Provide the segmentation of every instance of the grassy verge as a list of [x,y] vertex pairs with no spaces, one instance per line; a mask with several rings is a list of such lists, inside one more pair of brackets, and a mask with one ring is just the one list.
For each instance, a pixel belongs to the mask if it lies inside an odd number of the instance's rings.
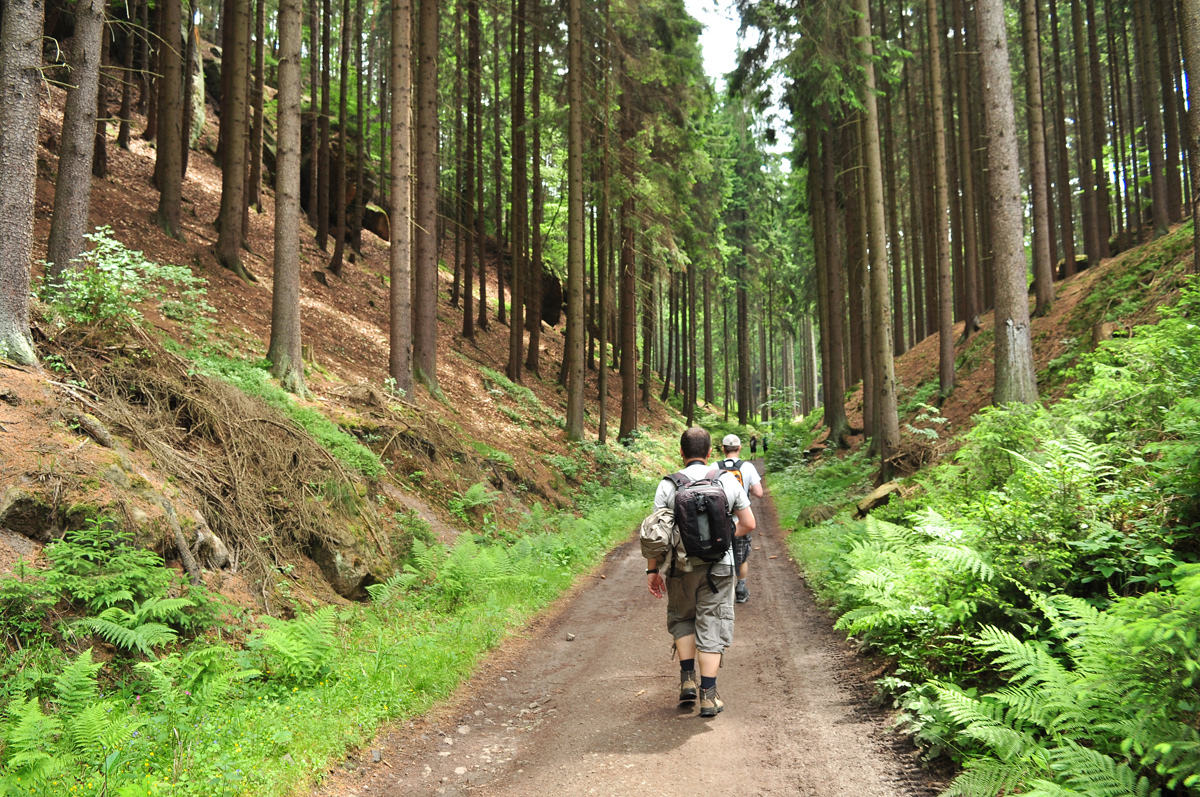
[[[384,722],[415,716],[449,694],[472,672],[481,656],[558,596],[627,534],[645,514],[651,484],[638,478],[619,488],[595,488],[581,500],[582,517],[567,512],[542,515],[541,527],[509,543],[482,544],[465,534],[452,550],[418,541],[404,570],[373,590],[373,602],[336,610],[331,607],[287,621],[250,617],[202,593],[187,592],[162,615],[163,625],[201,631],[184,645],[150,636],[143,607],[164,605],[170,572],[139,554],[135,584],[129,584],[129,567],[88,569],[94,551],[124,545],[99,526],[55,553],[51,571],[25,571],[0,583],[0,623],[7,633],[31,625],[30,615],[88,595],[88,606],[126,605],[124,592],[137,592],[128,621],[105,613],[144,636],[147,657],[122,649],[107,663],[94,662],[91,649],[68,660],[48,635],[4,663],[7,716],[0,724],[5,743],[0,793],[40,795],[202,795],[206,797],[299,793],[322,778],[330,763],[371,737]],[[77,625],[59,628],[77,649],[85,648],[87,637]]]

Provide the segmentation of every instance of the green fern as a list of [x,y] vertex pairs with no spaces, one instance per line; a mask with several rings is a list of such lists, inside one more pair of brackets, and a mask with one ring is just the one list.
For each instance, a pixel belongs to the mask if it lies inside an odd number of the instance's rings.
[[311,614],[288,621],[283,621],[268,617],[263,618],[269,627],[251,634],[247,641],[248,647],[261,653],[265,661],[265,670],[268,674],[292,681],[306,683],[312,682],[324,671],[333,652],[336,612],[335,607],[327,606]]

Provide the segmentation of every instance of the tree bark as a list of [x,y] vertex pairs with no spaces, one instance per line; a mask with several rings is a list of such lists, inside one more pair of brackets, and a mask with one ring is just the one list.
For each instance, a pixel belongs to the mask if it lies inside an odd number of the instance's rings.
[[43,0],[6,0],[0,8],[0,116],[0,200],[0,356],[19,364],[30,365],[37,362],[29,322],[30,268],[33,241],[41,54],[44,12]]
[[1187,149],[1191,187],[1191,215],[1194,221],[1194,231],[1193,274],[1200,274],[1200,222],[1200,204],[1200,93],[1191,88],[1200,85],[1200,0],[1178,0],[1181,40],[1189,97],[1187,117]]
[[103,23],[107,12],[106,8],[101,9],[101,44],[97,68],[98,84],[95,100],[96,104],[94,122],[93,155],[91,161],[91,174],[97,178],[104,179],[108,176],[107,159],[108,103],[108,80],[103,71],[104,66],[109,60],[111,37],[107,25]]
[[515,29],[513,60],[510,74],[513,78],[510,101],[512,117],[513,142],[512,171],[513,205],[513,228],[512,271],[510,287],[511,297],[507,375],[512,381],[521,382],[524,359],[524,297],[529,268],[527,260],[528,210],[528,157],[525,92],[526,82],[526,0],[516,0],[516,11],[513,21]]
[[331,35],[332,15],[331,0],[323,0],[323,12],[321,21],[322,55],[321,79],[322,83],[321,100],[321,108],[319,120],[319,142],[317,151],[318,165],[318,183],[316,236],[318,245],[323,252],[327,251],[329,232],[330,170],[330,121]]
[[343,0],[342,9],[340,49],[339,114],[339,129],[338,133],[339,149],[335,180],[335,207],[336,229],[334,241],[334,252],[328,266],[330,272],[340,277],[344,266],[345,241],[347,236],[347,212],[346,197],[348,188],[347,175],[347,162],[349,158],[349,146],[348,129],[349,125],[348,106],[350,59],[350,41],[351,11],[350,0]]
[[583,438],[584,414],[583,400],[584,380],[584,349],[583,276],[584,262],[583,138],[582,122],[583,106],[582,80],[583,76],[582,29],[580,0],[568,0],[568,228],[567,232],[568,246],[567,264],[568,270],[566,355],[568,364],[566,433],[569,439],[578,441]]
[[1050,244],[1049,200],[1045,151],[1045,131],[1042,93],[1038,15],[1038,0],[1022,0],[1022,39],[1024,47],[1028,124],[1029,156],[1033,213],[1032,255],[1036,300],[1035,315],[1039,317],[1048,314],[1054,301],[1053,268]]
[[845,409],[844,353],[843,320],[845,313],[845,289],[841,242],[836,223],[837,211],[835,153],[829,108],[823,104],[819,110],[822,124],[822,167],[825,238],[826,284],[828,292],[827,304],[829,317],[828,329],[822,329],[822,336],[829,338],[829,366],[825,373],[825,423],[829,430],[826,441],[839,448],[846,448],[849,426]]
[[120,148],[128,151],[130,147],[132,104],[132,90],[134,78],[133,71],[136,35],[134,31],[134,27],[139,16],[142,0],[134,0],[129,9],[125,34],[121,107],[117,143]]
[[[246,203],[256,207],[258,214],[263,210],[261,198],[262,180],[262,153],[264,137],[265,39],[265,8],[266,0],[256,0],[255,45],[254,86],[251,99],[253,104],[250,143],[250,163],[249,184],[250,190]],[[185,129],[185,137],[189,133]]]
[[474,206],[476,171],[475,155],[477,119],[481,109],[480,90],[480,25],[478,0],[468,0],[467,5],[467,109],[465,149],[467,162],[464,171],[463,221],[466,238],[463,266],[463,287],[462,291],[463,315],[461,334],[468,339],[474,339],[474,266],[476,213],[483,210]]
[[1163,148],[1164,133],[1160,105],[1160,96],[1150,7],[1152,0],[1134,0],[1135,6],[1133,11],[1136,43],[1140,72],[1143,112],[1145,119],[1151,182],[1152,219],[1155,238],[1168,234],[1169,226],[1169,204]]
[[937,263],[939,342],[939,395],[944,399],[953,391],[955,379],[953,312],[953,291],[950,260],[949,193],[946,159],[947,152],[940,45],[943,38],[938,20],[937,0],[926,0],[927,29],[930,46],[931,97],[934,132],[933,152],[934,164],[936,234],[935,238]]
[[[412,218],[411,150],[412,134],[412,0],[391,0],[391,88],[392,98],[390,122],[391,151],[390,232],[389,270],[390,282],[389,373],[399,391],[411,400],[413,396],[413,327],[411,286]],[[478,14],[477,0],[473,0],[476,18]]]
[[318,194],[320,180],[318,155],[320,136],[319,91],[318,64],[320,57],[320,47],[317,21],[318,15],[317,8],[320,0],[308,0],[309,42],[309,107],[310,113],[309,140],[309,179],[307,217],[310,225],[315,231],[317,224],[319,199]]
[[[532,114],[531,125],[532,150],[531,154],[532,184],[531,254],[529,271],[526,328],[530,332],[525,367],[533,376],[540,376],[540,342],[543,292],[542,279],[542,230],[544,195],[541,173],[541,92],[542,80],[541,27],[542,21],[541,0],[530,0],[533,7],[531,25],[533,32],[533,68],[531,95]],[[601,428],[606,431],[606,411],[602,407]],[[602,405],[607,394],[606,381],[602,391]],[[607,147],[609,125],[605,124],[605,139]],[[606,169],[608,165],[608,151],[606,147],[604,158]],[[606,433],[601,431],[601,443]],[[611,261],[611,235],[609,251]]]
[[84,234],[89,230],[89,214],[101,47],[104,24],[104,0],[80,0],[75,9],[75,32],[69,52],[70,75],[63,115],[58,173],[55,184],[54,207],[47,247],[47,276],[49,281],[58,283],[63,272],[74,267],[74,262],[85,248]]
[[439,0],[422,0],[419,11],[417,105],[417,122],[415,243],[413,295],[413,351],[414,377],[433,393],[439,392],[436,368],[437,321],[437,265],[438,135],[438,59],[439,51],[438,22]]
[[988,213],[991,217],[995,306],[995,368],[994,403],[998,405],[1013,402],[1031,403],[1037,400],[1029,320],[1022,224],[1022,205],[1010,65],[1002,0],[978,0],[977,11],[984,93],[985,126],[989,140],[988,155],[990,200]]
[[1060,233],[1063,246],[1064,274],[1069,277],[1075,274],[1075,235],[1073,201],[1070,180],[1070,166],[1066,132],[1066,121],[1067,111],[1064,97],[1062,61],[1056,2],[1050,2],[1049,6],[1054,66],[1056,99],[1055,103],[1056,115],[1057,179]]
[[159,183],[160,195],[156,218],[157,225],[168,235],[179,240],[184,239],[181,221],[182,183],[182,149],[183,143],[182,116],[182,62],[180,50],[181,7],[180,0],[163,0],[158,9],[161,16],[161,38],[158,43],[160,75],[157,81],[158,142],[156,168]]
[[[302,395],[305,389],[301,341],[300,290],[300,188],[301,156],[300,147],[302,66],[301,62],[302,14],[301,0],[280,0],[278,24],[280,41],[278,75],[277,116],[277,150],[275,192],[274,268],[271,335],[267,358],[272,364],[271,373],[279,379],[285,390]],[[263,28],[258,28],[261,43]]]
[[244,234],[242,214],[246,179],[246,140],[248,129],[248,29],[249,17],[248,0],[233,0],[234,14],[226,23],[231,27],[231,60],[233,72],[230,76],[228,103],[222,98],[222,127],[228,127],[222,174],[222,188],[220,214],[218,220],[217,258],[221,265],[248,281],[253,279],[243,265],[240,254]]

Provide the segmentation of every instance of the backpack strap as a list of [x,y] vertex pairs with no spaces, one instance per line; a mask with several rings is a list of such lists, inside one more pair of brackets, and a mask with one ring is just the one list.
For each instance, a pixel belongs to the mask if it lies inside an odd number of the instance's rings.
[[693,480],[681,472],[676,472],[678,473],[669,474],[663,477],[666,480],[671,482],[675,486],[677,490],[688,484],[690,484]]
[[706,473],[704,478],[711,481],[717,479],[721,471],[720,467],[715,466]]

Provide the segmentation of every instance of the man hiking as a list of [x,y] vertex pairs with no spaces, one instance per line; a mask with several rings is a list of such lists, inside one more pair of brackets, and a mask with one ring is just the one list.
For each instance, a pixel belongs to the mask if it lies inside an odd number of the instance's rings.
[[[681,680],[679,702],[699,700],[701,717],[712,717],[724,709],[724,704],[717,692],[717,676],[723,652],[731,643],[734,623],[733,600],[734,565],[731,545],[717,560],[709,562],[687,558],[687,572],[670,552],[665,562],[648,558],[646,571],[649,592],[656,598],[667,597],[667,625],[680,659]],[[746,493],[733,474],[724,472],[707,464],[711,451],[711,437],[704,428],[693,427],[682,432],[680,452],[684,469],[661,480],[655,495],[654,508],[676,510],[676,499],[680,492],[692,490],[694,483],[717,485],[723,494],[725,519],[736,518],[736,534],[747,534],[755,528],[756,522]]]
[[[723,471],[732,473],[742,485],[749,497],[762,499],[763,491],[761,478],[752,462],[739,460],[742,446],[740,439],[736,434],[730,434],[723,437],[722,444],[725,458],[716,464]],[[734,537],[734,557],[737,570],[737,583],[735,589],[735,602],[741,604],[748,602],[749,592],[746,583],[748,568],[747,560],[752,549],[752,542],[750,534]]]

